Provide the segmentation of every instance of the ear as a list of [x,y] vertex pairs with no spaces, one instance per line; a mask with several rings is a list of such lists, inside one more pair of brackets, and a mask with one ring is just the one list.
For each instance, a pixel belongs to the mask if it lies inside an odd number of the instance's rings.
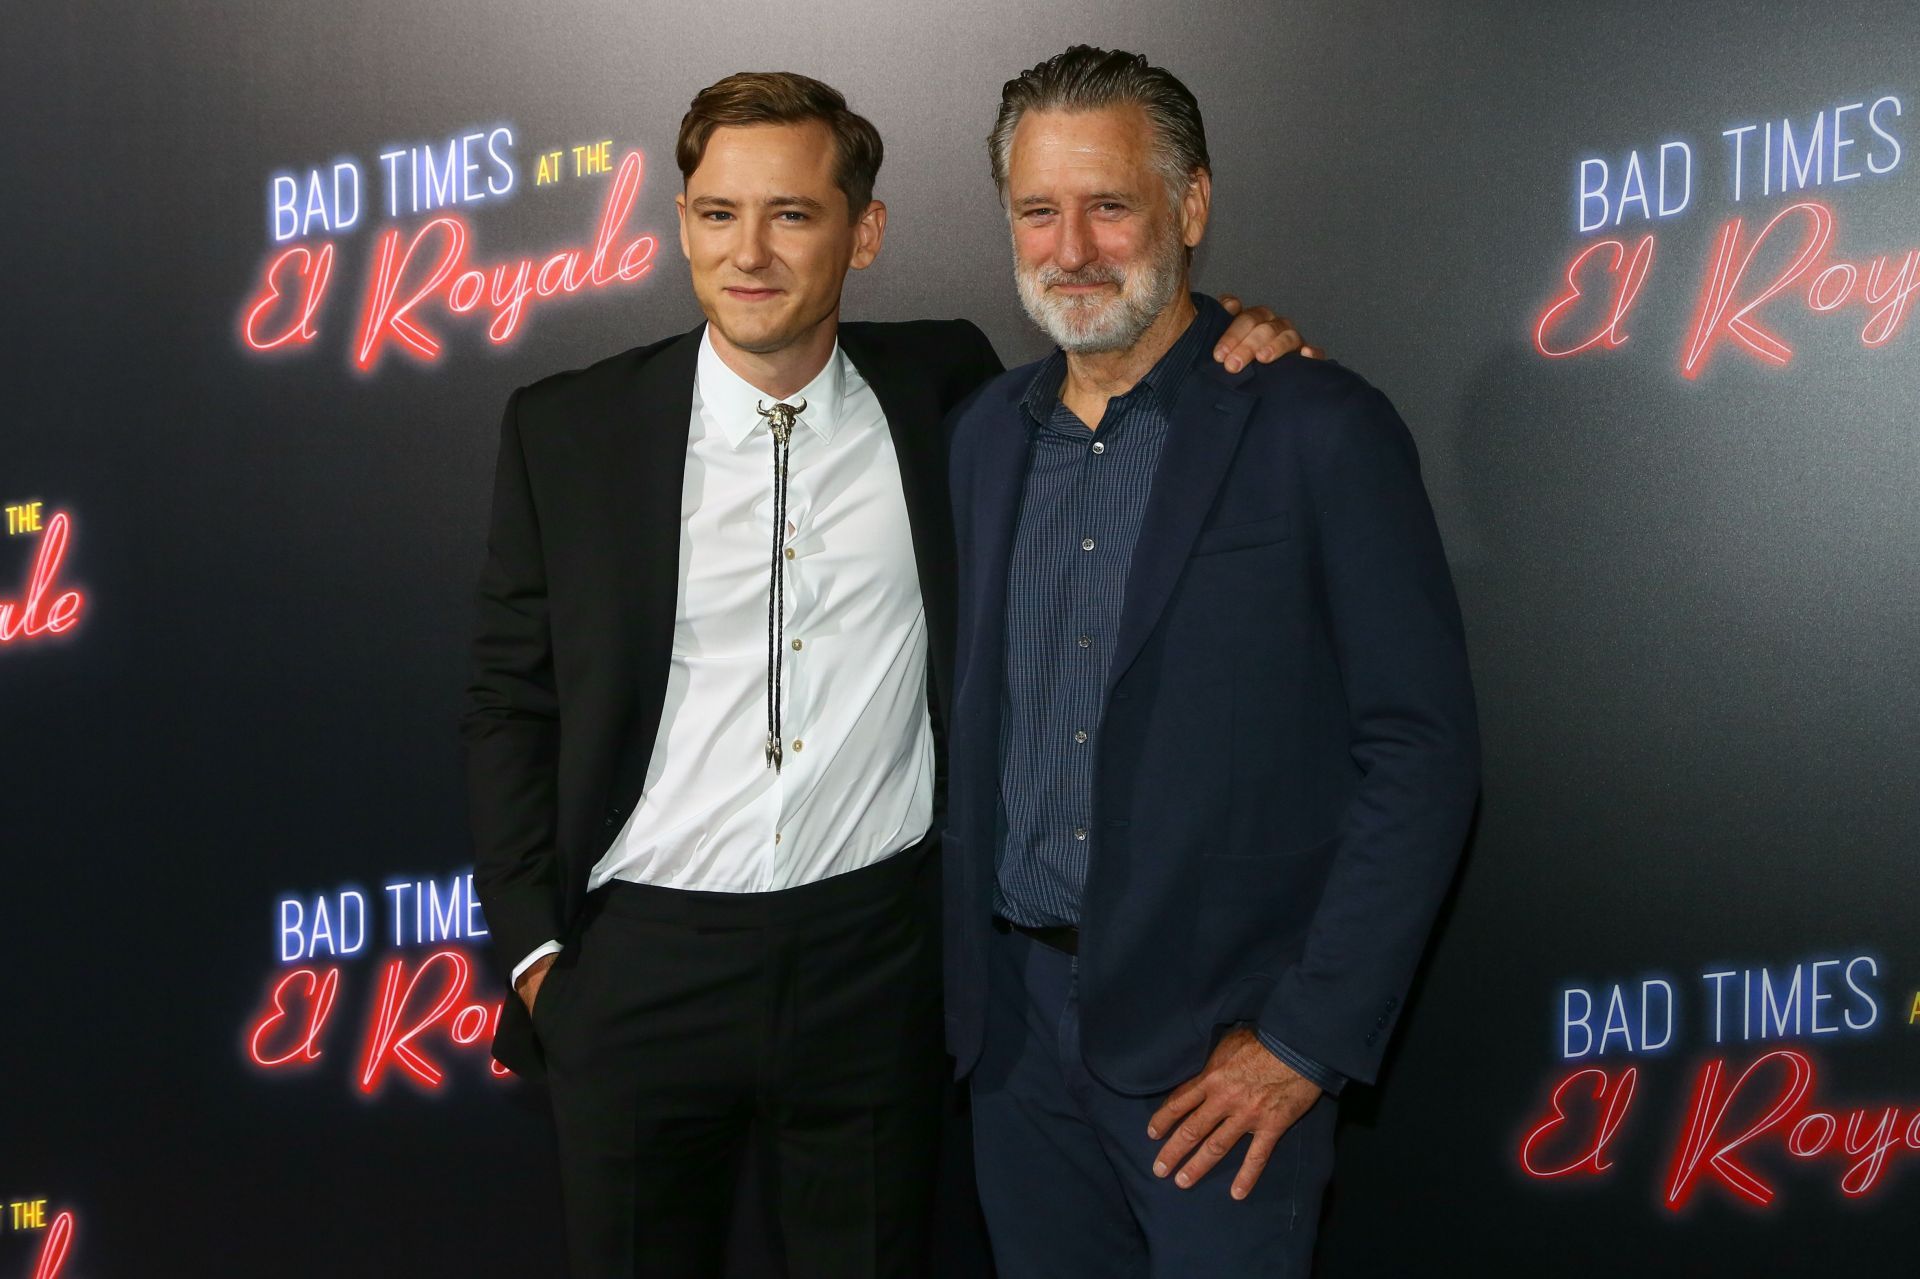
[[872,263],[879,254],[884,240],[887,218],[886,206],[878,200],[870,202],[855,224],[854,231],[854,246],[850,261],[851,269],[864,269]]
[[686,198],[684,191],[675,196],[675,203],[678,223],[679,241],[683,257],[690,261],[691,256],[688,236]]
[[1190,249],[1199,245],[1204,236],[1210,213],[1211,187],[1210,173],[1204,169],[1197,169],[1191,178],[1181,200],[1182,241]]

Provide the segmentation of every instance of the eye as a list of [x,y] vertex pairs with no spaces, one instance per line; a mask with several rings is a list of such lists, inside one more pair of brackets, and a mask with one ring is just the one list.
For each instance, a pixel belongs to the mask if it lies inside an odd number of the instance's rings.
[[702,214],[702,218],[710,222],[718,222],[732,219],[732,213],[722,210],[708,210]]
[[1103,213],[1117,214],[1126,212],[1126,206],[1115,201],[1103,201],[1095,206],[1096,210]]
[[795,210],[787,210],[781,212],[779,216],[783,220],[789,220],[796,223],[808,221],[808,217],[805,213]]
[[1054,209],[1042,207],[1032,207],[1022,213],[1022,220],[1031,223],[1038,223],[1051,218],[1054,213]]

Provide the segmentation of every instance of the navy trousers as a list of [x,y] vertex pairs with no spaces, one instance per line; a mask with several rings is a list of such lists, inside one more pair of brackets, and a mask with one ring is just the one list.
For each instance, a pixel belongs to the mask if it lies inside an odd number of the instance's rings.
[[1016,932],[997,934],[993,944],[988,1021],[983,1055],[972,1077],[976,1172],[1000,1279],[1189,1279],[1193,1276],[1308,1277],[1321,1203],[1333,1166],[1334,1101],[1323,1097],[1285,1134],[1249,1198],[1236,1202],[1228,1192],[1250,1142],[1245,1137],[1194,1187],[1184,1190],[1150,1170],[1161,1143],[1147,1137],[1148,1120],[1165,1097],[1118,1094],[1090,1074],[1081,1057],[1077,992],[1078,960]]

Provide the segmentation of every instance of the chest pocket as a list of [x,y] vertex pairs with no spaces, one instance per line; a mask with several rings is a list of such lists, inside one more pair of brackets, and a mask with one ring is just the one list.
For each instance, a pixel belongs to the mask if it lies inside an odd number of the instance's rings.
[[1198,535],[1190,555],[1199,556],[1273,544],[1287,540],[1292,534],[1292,520],[1288,513],[1283,512],[1272,516],[1210,528]]

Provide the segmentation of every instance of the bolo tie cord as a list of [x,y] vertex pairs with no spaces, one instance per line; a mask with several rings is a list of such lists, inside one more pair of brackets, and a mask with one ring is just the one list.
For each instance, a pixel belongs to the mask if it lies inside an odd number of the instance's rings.
[[787,532],[787,505],[791,439],[795,417],[807,409],[804,399],[796,405],[777,403],[770,408],[757,402],[757,413],[768,421],[774,442],[774,514],[769,593],[766,763],[778,774],[783,760],[783,731],[781,710],[784,651],[784,573],[783,554]]

